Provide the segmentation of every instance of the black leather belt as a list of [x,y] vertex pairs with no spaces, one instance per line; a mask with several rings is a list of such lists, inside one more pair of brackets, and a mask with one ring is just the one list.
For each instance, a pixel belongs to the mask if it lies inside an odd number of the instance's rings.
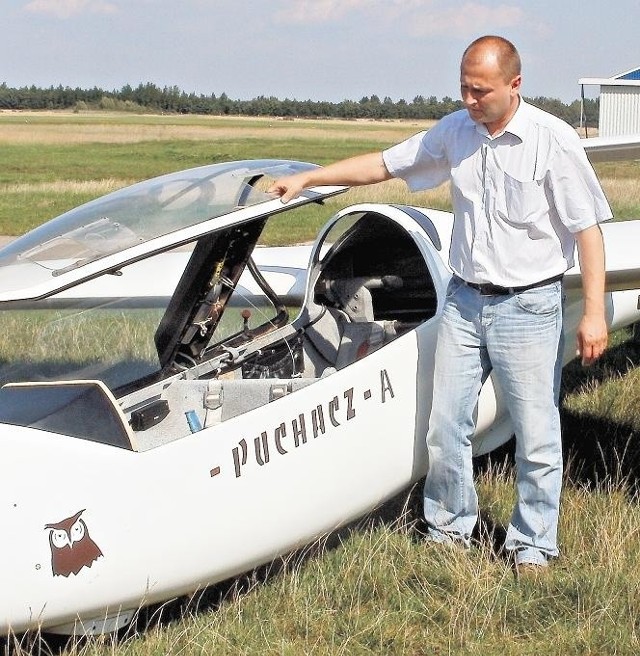
[[505,295],[514,294],[554,283],[562,280],[563,274],[562,274],[528,285],[523,286],[505,287],[488,283],[479,284],[465,281],[460,278],[463,283],[471,288],[477,290],[482,296]]

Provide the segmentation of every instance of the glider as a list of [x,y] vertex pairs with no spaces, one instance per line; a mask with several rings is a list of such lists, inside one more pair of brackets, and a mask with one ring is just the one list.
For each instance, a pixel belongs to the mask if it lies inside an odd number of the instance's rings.
[[[331,217],[321,202],[344,191],[343,187],[315,188],[285,205],[265,192],[271,180],[314,165],[291,161],[254,160],[199,167],[139,183],[72,210],[0,249],[0,455],[2,462],[0,520],[8,537],[1,567],[0,634],[36,629],[67,634],[102,634],[128,625],[139,607],[167,600],[228,578],[283,555],[368,512],[424,475],[426,467],[425,437],[434,382],[432,370],[436,333],[450,272],[447,259],[453,217],[449,213],[410,206],[365,203],[344,207]],[[603,225],[607,256],[607,318],[612,331],[640,320],[640,220]],[[508,440],[513,431],[499,391],[490,378],[481,392],[474,452],[484,454]],[[288,220],[306,220],[313,213],[328,213],[314,245],[289,248],[263,247],[275,226],[286,233]],[[567,344],[571,345],[581,310],[580,272],[576,267],[567,273]]]

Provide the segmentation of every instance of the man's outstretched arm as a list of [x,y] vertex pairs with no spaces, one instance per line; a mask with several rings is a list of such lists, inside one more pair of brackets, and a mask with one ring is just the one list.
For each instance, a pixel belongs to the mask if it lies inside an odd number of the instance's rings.
[[376,152],[350,158],[336,162],[326,167],[303,172],[298,174],[281,178],[275,181],[267,191],[280,196],[283,204],[299,195],[303,189],[316,186],[335,185],[358,186],[372,184],[388,180],[392,177],[384,164],[382,153]]

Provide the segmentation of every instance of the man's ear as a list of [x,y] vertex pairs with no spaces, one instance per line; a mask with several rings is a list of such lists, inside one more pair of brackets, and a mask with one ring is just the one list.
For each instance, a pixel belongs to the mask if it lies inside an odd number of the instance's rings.
[[522,79],[521,75],[517,75],[511,82],[511,87],[512,91],[517,92],[520,90]]

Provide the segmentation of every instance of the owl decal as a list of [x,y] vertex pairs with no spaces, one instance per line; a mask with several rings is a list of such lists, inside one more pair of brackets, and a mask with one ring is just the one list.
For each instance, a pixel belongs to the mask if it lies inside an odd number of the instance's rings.
[[84,509],[72,516],[58,522],[45,525],[45,530],[49,530],[49,542],[51,550],[52,566],[53,575],[68,577],[72,572],[75,576],[84,567],[90,567],[97,558],[103,555],[99,547],[91,538],[86,524],[81,517]]

